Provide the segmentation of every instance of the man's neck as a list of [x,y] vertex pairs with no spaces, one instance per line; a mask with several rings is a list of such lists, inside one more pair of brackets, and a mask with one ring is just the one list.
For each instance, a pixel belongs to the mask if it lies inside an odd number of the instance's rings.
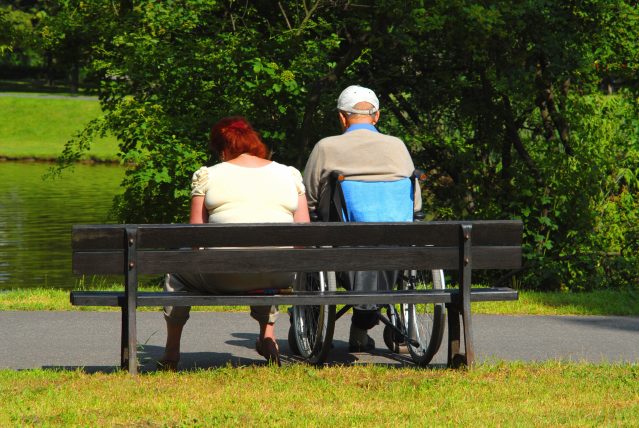
[[345,132],[349,132],[359,130],[368,130],[374,132],[378,132],[374,125],[370,123],[354,123],[349,125],[349,126],[345,131]]

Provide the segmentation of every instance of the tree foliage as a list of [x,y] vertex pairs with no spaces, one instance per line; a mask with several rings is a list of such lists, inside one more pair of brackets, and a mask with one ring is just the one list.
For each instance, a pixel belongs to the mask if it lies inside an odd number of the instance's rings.
[[200,0],[177,0],[132,2],[56,0],[56,12],[51,14],[50,28],[78,28],[86,35],[82,55],[100,78],[100,96],[105,114],[68,145],[61,160],[63,166],[76,159],[98,133],[112,132],[120,139],[122,161],[135,165],[128,172],[117,208],[123,221],[152,222],[186,221],[190,175],[203,163],[211,162],[206,151],[208,129],[218,118],[232,114],[244,114],[260,129],[276,160],[301,167],[316,140],[338,132],[334,109],[337,95],[348,84],[359,83],[376,89],[382,101],[381,130],[405,139],[417,163],[431,174],[424,190],[427,210],[432,217],[461,219],[520,218],[524,221],[526,268],[518,277],[526,286],[549,289],[570,288],[579,289],[637,283],[639,264],[636,257],[639,159],[639,129],[637,95],[639,13],[635,1],[581,1],[535,0],[524,2],[453,0],[397,1],[300,0],[247,2]]
[[0,1],[0,27],[2,30],[0,33],[0,56],[11,54],[15,48],[24,45],[28,45],[27,41],[32,31],[32,14],[12,7],[4,4]]

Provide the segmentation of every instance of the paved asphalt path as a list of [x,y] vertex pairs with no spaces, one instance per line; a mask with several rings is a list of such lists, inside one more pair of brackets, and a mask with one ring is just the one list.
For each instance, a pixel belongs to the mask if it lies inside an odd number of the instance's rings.
[[[474,315],[473,320],[478,361],[505,360],[540,361],[547,360],[560,360],[602,362],[639,362],[639,317],[549,316],[502,316]],[[0,311],[0,369],[56,368],[71,369],[82,368],[88,372],[112,372],[119,363],[120,315],[114,312],[46,312]],[[257,324],[245,313],[194,312],[185,329],[182,345],[181,370],[222,366],[230,363],[237,366],[263,363],[263,359],[253,350],[257,332]],[[375,353],[349,354],[347,345],[349,321],[348,315],[336,322],[334,348],[329,356],[328,364],[359,364],[412,365],[409,356],[392,354],[384,346],[381,326],[370,331],[377,344]],[[139,355],[143,364],[142,371],[154,370],[157,359],[161,356],[165,339],[164,322],[161,313],[139,312],[138,317],[138,339],[143,348]],[[288,319],[283,315],[276,326],[284,364],[295,363],[296,359],[290,354],[287,343]],[[446,356],[445,342],[433,361],[434,367],[443,367]]]

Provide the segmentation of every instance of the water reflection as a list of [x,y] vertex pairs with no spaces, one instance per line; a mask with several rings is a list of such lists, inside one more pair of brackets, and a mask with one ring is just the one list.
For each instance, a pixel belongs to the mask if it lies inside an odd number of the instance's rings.
[[72,288],[77,280],[71,272],[71,225],[83,223],[104,223],[115,222],[108,217],[113,196],[119,192],[119,184],[125,171],[120,167],[101,165],[78,165],[73,172],[66,173],[61,179],[44,181],[42,177],[50,165],[39,163],[0,162],[0,288],[45,287]]

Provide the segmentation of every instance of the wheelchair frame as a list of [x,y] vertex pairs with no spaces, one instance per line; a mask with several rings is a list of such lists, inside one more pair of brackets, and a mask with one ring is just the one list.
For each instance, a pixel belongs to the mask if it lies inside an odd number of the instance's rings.
[[[440,348],[443,337],[445,321],[445,308],[443,303],[400,303],[378,305],[379,320],[384,324],[384,342],[390,351],[396,353],[410,353],[412,360],[419,365],[425,365],[429,363]],[[313,365],[323,363],[331,349],[335,322],[351,309],[354,305],[346,305],[336,312],[334,305],[291,307],[291,326],[289,330],[289,345],[292,351]],[[336,221],[343,222],[343,214],[347,207],[341,184],[346,178],[339,171],[330,173],[328,201],[320,201],[319,212],[311,214],[312,221]],[[411,270],[399,271],[394,287],[400,290],[416,290],[423,289],[431,284],[433,289],[444,289],[446,285],[443,270],[432,270],[432,280],[427,280],[425,271]],[[337,287],[336,272],[321,272],[316,274],[300,273],[295,291],[335,291]],[[425,173],[416,169],[411,178],[412,189],[425,178]],[[423,220],[423,213],[415,213],[414,220]],[[381,313],[384,309],[386,316]]]

